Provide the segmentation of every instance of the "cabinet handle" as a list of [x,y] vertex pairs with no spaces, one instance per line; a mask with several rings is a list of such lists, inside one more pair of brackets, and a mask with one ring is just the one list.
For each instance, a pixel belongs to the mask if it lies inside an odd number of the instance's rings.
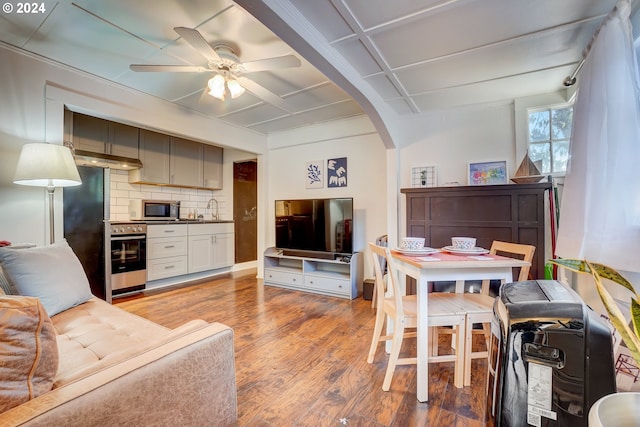
[[172,233],[176,231],[172,229],[171,229],[169,230],[164,230],[165,233]]
[[164,266],[164,269],[171,269],[175,268],[175,265],[167,265],[169,266]]
[[174,246],[176,245],[174,245],[169,245],[164,247],[167,249],[176,247]]

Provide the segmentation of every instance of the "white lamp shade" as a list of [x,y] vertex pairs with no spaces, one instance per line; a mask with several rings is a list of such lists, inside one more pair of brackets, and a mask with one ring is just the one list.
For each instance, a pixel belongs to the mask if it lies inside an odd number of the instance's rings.
[[243,94],[245,90],[236,79],[229,79],[227,82],[227,86],[231,95],[232,98],[234,99],[238,97]]
[[225,79],[222,75],[218,74],[208,81],[209,90],[210,88],[209,95],[224,101],[225,97]]
[[82,183],[70,149],[63,145],[43,143],[30,143],[23,146],[18,160],[14,181],[15,184],[45,187],[60,187],[80,185]]

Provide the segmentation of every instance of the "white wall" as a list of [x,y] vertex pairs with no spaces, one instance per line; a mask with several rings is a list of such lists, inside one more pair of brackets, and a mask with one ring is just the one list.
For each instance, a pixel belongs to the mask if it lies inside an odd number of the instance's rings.
[[[73,109],[116,121],[165,132],[225,147],[234,147],[246,152],[262,154],[266,151],[266,136],[211,119],[151,96],[127,89],[90,75],[40,59],[0,43],[0,100],[0,160],[0,240],[45,244],[48,240],[47,194],[44,189],[19,186],[12,183],[15,166],[22,144],[30,142],[46,142],[61,143],[63,136],[63,109],[65,105]],[[59,188],[56,194],[56,238],[62,238],[62,192]]]

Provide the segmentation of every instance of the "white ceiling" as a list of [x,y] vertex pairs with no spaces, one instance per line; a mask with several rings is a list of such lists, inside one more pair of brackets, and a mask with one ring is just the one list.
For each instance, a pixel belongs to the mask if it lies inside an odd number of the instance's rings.
[[[617,0],[237,0],[236,4],[228,0],[43,0],[46,12],[28,14],[6,13],[0,14],[0,40],[47,58],[264,134],[361,114],[392,116],[414,116],[438,109],[493,102],[510,102],[513,98],[562,90],[564,78],[575,69],[581,54],[605,16],[613,9]],[[224,40],[234,46],[242,62],[295,53],[302,61],[302,67],[252,73],[246,76],[286,100],[286,110],[265,102],[248,92],[240,97],[221,102],[203,92],[210,73],[137,73],[130,70],[129,64],[171,64],[206,65],[206,60],[172,29],[177,26],[197,28],[211,45]]]

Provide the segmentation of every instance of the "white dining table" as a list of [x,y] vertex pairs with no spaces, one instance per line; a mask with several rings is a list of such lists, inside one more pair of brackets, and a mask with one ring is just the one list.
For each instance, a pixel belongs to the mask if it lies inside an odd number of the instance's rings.
[[429,283],[441,281],[456,281],[456,292],[464,292],[464,282],[468,280],[501,280],[505,284],[513,281],[512,268],[530,266],[529,262],[517,259],[495,255],[456,255],[444,252],[439,252],[425,256],[408,256],[392,249],[391,254],[399,271],[401,289],[406,289],[406,276],[416,279],[417,310],[417,399],[421,402],[428,402],[428,384],[429,374],[428,369],[429,347],[428,309]]

